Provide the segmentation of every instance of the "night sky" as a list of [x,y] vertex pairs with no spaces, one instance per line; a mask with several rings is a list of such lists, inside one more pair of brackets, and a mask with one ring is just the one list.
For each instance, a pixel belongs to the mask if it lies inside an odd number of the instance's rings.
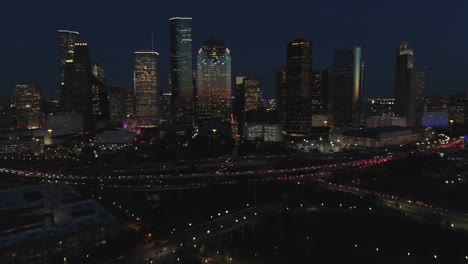
[[356,46],[362,46],[366,63],[364,94],[368,96],[393,96],[395,68],[395,52],[401,40],[407,40],[415,52],[415,66],[428,66],[427,94],[450,93],[468,91],[468,2],[464,0],[424,1],[395,0],[389,1],[368,0],[248,1],[179,0],[161,1],[103,1],[99,0],[61,1],[48,1],[26,0],[2,2],[0,21],[1,34],[0,48],[2,56],[0,62],[0,95],[9,95],[13,90],[14,83],[28,81],[41,83],[46,96],[53,96],[59,85],[59,64],[58,29],[79,30],[81,41],[89,43],[93,60],[104,67],[110,84],[123,84],[129,88],[133,88],[133,51],[151,48],[151,31],[155,36],[155,50],[160,53],[161,88],[166,90],[168,86],[169,48],[169,18],[175,16],[193,16],[193,47],[195,53],[210,35],[215,34],[224,40],[230,49],[232,57],[232,75],[241,74],[258,77],[261,81],[265,95],[270,98],[275,93],[275,71],[285,64],[286,44],[297,37],[313,40],[314,52],[314,70],[319,70],[332,64],[334,49]]

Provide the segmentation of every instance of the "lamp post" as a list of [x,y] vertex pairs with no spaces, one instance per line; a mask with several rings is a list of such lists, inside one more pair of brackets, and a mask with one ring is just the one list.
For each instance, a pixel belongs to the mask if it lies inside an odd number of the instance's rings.
[[453,125],[454,121],[455,120],[451,119],[449,120],[450,124],[450,138],[452,138]]
[[213,135],[213,140],[214,150],[214,154],[216,154],[216,135],[217,129],[215,128],[212,129]]

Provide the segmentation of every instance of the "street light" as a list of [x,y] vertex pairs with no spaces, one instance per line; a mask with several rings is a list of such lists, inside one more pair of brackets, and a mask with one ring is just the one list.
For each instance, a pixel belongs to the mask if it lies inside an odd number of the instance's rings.
[[452,133],[454,120],[452,119],[449,120],[450,124],[450,137],[452,137]]
[[213,143],[214,153],[216,153],[216,142],[215,138],[216,140],[216,135],[217,129],[215,128],[212,129],[213,133]]

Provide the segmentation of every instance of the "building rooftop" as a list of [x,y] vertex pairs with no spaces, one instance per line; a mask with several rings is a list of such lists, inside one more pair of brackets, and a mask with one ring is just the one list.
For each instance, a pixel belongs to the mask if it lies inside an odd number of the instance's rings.
[[84,229],[97,227],[108,224],[116,223],[117,219],[106,209],[94,200],[85,199],[71,186],[64,184],[45,184],[0,191],[0,213],[2,216],[0,219],[0,249],[44,239],[60,239],[66,236],[77,233]]

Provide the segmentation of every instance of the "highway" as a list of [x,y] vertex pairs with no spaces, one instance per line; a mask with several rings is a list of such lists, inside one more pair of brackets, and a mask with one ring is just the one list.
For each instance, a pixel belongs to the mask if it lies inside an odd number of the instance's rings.
[[[417,201],[405,199],[396,195],[391,195],[380,192],[373,191],[362,189],[352,186],[341,185],[329,182],[322,179],[319,181],[327,188],[331,190],[349,193],[359,196],[366,196],[370,195],[378,199],[382,204],[400,212],[406,216],[410,217],[415,220],[423,222],[431,221],[431,219],[440,220],[441,225],[448,228],[468,231],[468,214],[458,212],[450,211],[446,209],[420,201]],[[444,224],[448,222],[448,225]]]

